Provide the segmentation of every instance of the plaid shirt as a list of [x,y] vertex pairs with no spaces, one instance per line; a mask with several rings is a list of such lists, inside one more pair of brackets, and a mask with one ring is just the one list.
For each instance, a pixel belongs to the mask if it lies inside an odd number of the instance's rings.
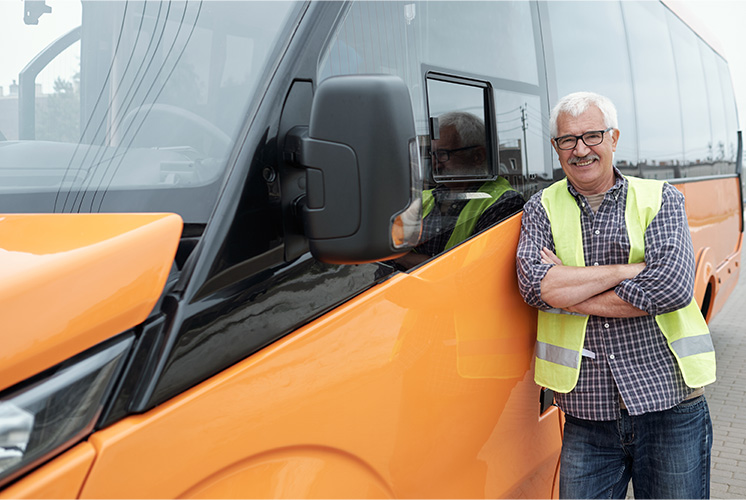
[[[590,316],[587,326],[584,348],[596,354],[594,359],[586,356],[582,358],[579,380],[575,388],[569,394],[556,394],[556,401],[562,410],[575,417],[590,420],[613,420],[619,417],[621,396],[630,414],[635,415],[668,409],[680,403],[693,390],[686,386],[675,359],[653,317],[685,307],[692,300],[694,281],[693,249],[685,211],[683,194],[668,184],[664,184],[661,208],[645,232],[645,270],[633,279],[624,281],[615,288],[615,293],[624,300],[650,315],[631,318],[609,318]],[[628,263],[630,245],[624,217],[628,184],[617,170],[617,182],[606,194],[598,211],[595,215],[584,198],[568,182],[568,188],[580,206],[585,266],[623,264]],[[517,255],[517,271],[520,291],[528,305],[543,310],[552,308],[541,299],[540,283],[552,265],[541,264],[540,251],[543,246],[555,251],[550,226],[539,192],[530,198],[524,208],[521,233]]]

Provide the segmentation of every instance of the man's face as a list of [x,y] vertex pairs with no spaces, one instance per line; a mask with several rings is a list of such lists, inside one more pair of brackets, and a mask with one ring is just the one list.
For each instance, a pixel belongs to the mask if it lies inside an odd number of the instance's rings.
[[[600,144],[593,146],[588,146],[579,138],[574,148],[567,150],[560,149],[554,140],[553,145],[557,153],[563,170],[568,179],[577,190],[584,195],[604,193],[614,185],[613,157],[620,131],[614,129],[603,134],[603,140]],[[560,138],[568,135],[577,136],[593,131],[602,131],[606,129],[602,112],[596,106],[590,106],[585,112],[576,117],[566,113],[560,114],[557,121],[558,132],[556,136]]]
[[456,176],[457,175],[472,175],[479,174],[483,168],[486,157],[485,147],[481,146],[462,145],[456,128],[452,126],[446,126],[439,129],[439,139],[433,140],[432,147],[434,152],[443,151],[447,151],[448,160],[444,161],[438,160],[438,170],[440,174]]

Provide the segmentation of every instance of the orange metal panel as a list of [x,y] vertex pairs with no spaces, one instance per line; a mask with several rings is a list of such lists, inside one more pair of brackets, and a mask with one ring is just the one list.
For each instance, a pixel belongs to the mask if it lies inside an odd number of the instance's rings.
[[738,279],[740,268],[739,264],[741,239],[740,225],[741,221],[741,207],[739,193],[739,178],[712,179],[675,185],[686,197],[686,211],[691,232],[695,256],[697,260],[697,270],[695,286],[695,297],[701,305],[708,283],[712,285],[713,305],[708,316],[710,320],[724,302]]
[[539,389],[533,382],[532,356],[537,313],[524,304],[517,290],[514,259],[521,216],[517,216],[411,273],[397,275],[262,351],[144,415],[133,416],[93,435],[90,440],[99,454],[80,496],[87,498],[250,497],[416,497],[420,498],[529,497],[551,497],[560,448],[559,412],[554,408],[539,416]]
[[171,214],[69,214],[35,215],[0,215],[0,355],[0,389],[8,387],[143,321],[152,309],[159,297],[171,267],[182,228],[181,217]]
[[81,488],[95,457],[95,450],[90,443],[82,443],[13,484],[4,490],[0,491],[0,498],[52,498],[56,499],[77,498]]

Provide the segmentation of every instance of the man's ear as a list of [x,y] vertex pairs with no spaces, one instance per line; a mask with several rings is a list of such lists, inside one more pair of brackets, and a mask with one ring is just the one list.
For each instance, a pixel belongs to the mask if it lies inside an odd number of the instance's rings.
[[550,142],[553,148],[558,155],[560,154],[560,150],[558,148],[554,139],[550,139]]
[[617,143],[620,135],[620,131],[618,129],[614,129],[611,131],[612,143],[612,151],[615,152],[616,150]]

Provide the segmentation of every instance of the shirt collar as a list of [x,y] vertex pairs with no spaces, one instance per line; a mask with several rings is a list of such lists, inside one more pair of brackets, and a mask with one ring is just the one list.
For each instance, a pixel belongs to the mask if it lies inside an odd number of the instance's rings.
[[[626,180],[622,174],[617,168],[616,166],[613,166],[613,170],[615,175],[615,182],[613,186],[607,191],[607,193],[616,191],[624,186]],[[568,191],[576,198],[582,195],[578,192],[568,179],[567,185],[568,187]]]

